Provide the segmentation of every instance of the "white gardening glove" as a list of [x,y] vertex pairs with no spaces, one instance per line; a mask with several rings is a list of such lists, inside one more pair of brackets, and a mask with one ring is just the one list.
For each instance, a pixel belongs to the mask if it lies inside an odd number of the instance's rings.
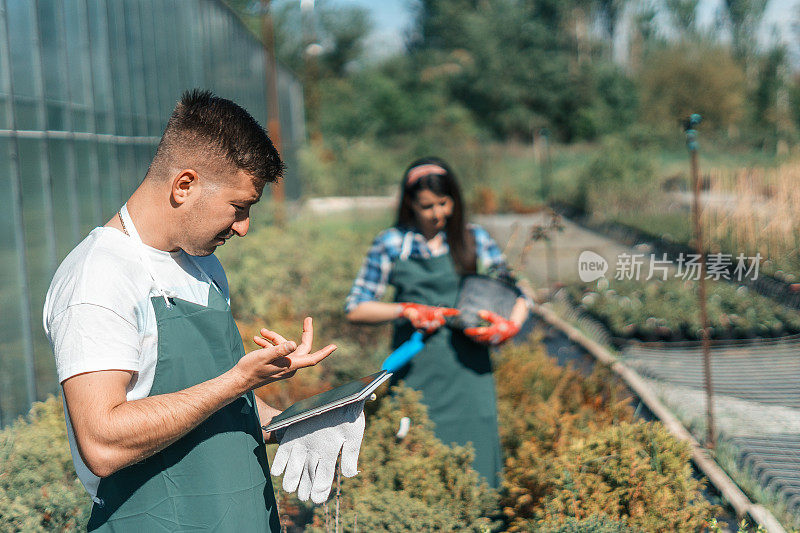
[[347,477],[353,477],[358,473],[357,462],[365,427],[365,420],[363,412],[364,400],[338,408],[288,426],[283,434],[271,468],[272,475],[277,476],[283,474],[283,490],[289,493],[296,491],[298,498],[306,502],[310,496],[313,502],[319,504],[327,501],[333,483],[337,459],[341,450],[341,473]]

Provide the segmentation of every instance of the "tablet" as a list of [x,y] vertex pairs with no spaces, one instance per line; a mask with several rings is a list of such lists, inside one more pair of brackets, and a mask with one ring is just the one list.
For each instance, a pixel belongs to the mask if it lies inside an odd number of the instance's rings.
[[385,381],[391,376],[390,372],[383,370],[297,402],[272,419],[269,425],[261,427],[266,431],[270,431],[282,428],[292,424],[345,405],[366,399],[373,392]]

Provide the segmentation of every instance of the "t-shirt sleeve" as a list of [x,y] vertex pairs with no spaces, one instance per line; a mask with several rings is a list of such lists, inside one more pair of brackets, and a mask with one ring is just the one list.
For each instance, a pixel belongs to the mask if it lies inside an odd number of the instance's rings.
[[105,307],[87,303],[82,303],[69,306],[51,319],[48,325],[49,337],[55,357],[59,383],[78,374],[106,370],[119,370],[140,371],[140,337],[135,326],[115,312]]

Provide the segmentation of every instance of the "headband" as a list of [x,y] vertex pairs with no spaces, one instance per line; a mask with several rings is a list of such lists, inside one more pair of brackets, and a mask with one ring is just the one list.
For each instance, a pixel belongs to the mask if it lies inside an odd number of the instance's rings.
[[430,174],[439,175],[446,175],[447,171],[439,165],[433,164],[424,164],[412,168],[407,173],[406,186],[409,186],[413,184],[422,177]]

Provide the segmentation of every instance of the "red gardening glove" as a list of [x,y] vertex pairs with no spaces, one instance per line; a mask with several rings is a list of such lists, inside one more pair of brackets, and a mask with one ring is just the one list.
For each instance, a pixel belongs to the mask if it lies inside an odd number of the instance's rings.
[[401,316],[409,320],[415,329],[422,329],[428,334],[432,333],[441,327],[445,322],[445,317],[459,315],[458,309],[430,306],[414,303],[401,303],[402,309]]
[[480,310],[479,317],[491,323],[491,326],[481,327],[473,327],[464,329],[465,334],[477,342],[492,345],[498,345],[513,337],[519,332],[520,328],[517,324],[495,313],[485,310]]

